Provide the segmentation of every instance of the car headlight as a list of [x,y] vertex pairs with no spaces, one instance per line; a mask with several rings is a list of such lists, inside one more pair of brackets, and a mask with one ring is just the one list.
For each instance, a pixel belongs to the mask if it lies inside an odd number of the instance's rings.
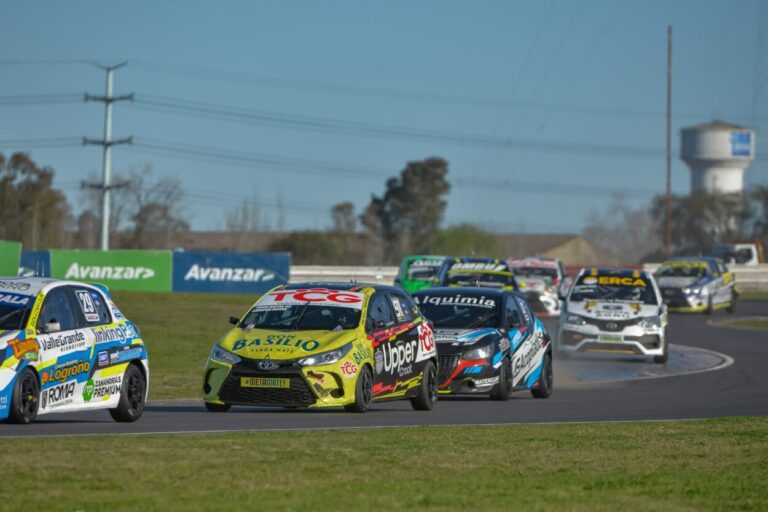
[[661,327],[661,321],[660,317],[643,317],[639,323],[640,327],[641,327],[645,330],[655,330]]
[[686,294],[703,295],[707,295],[709,290],[705,287],[687,287],[682,290]]
[[336,363],[348,353],[352,349],[352,344],[351,342],[341,347],[341,348],[302,358],[296,362],[301,366],[307,366],[324,365]]
[[493,349],[493,345],[486,345],[484,346],[478,347],[467,351],[462,354],[462,359],[469,360],[482,359],[486,359],[492,355]]
[[239,363],[242,359],[238,356],[222,348],[217,344],[213,346],[210,355],[211,359],[229,364],[235,364]]
[[566,316],[565,323],[567,324],[579,326],[587,324],[585,318],[579,315],[573,314],[569,314]]

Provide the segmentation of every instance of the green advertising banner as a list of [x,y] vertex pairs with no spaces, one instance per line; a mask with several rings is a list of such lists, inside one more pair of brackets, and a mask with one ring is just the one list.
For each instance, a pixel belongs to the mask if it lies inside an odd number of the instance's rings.
[[17,276],[19,271],[22,246],[20,242],[0,241],[0,276]]
[[113,290],[170,292],[172,279],[172,257],[170,251],[115,250],[111,251],[79,250],[51,250],[51,277],[79,281],[101,283]]

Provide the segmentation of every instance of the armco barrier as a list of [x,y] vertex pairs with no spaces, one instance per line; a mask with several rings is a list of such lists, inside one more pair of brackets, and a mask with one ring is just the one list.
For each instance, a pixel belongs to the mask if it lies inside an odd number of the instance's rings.
[[254,294],[264,293],[273,287],[287,282],[290,268],[290,253],[220,253],[198,252],[175,252],[173,256],[173,292],[200,292],[250,293]]
[[55,278],[69,279],[90,282],[98,282],[106,285],[112,290],[167,292],[171,291],[171,251],[117,250],[113,251],[77,250],[51,250],[51,276]]
[[0,241],[0,276],[16,276],[19,266],[21,254],[21,243],[8,241]]

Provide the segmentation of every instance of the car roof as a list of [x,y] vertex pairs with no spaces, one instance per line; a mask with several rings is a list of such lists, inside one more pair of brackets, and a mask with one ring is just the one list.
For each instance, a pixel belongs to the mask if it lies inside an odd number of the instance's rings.
[[456,295],[460,294],[464,296],[484,296],[488,298],[501,298],[504,294],[515,293],[511,290],[503,290],[495,288],[469,287],[434,287],[417,291],[411,295],[423,295],[427,294],[444,296],[442,295]]
[[106,293],[106,289],[96,285],[87,283],[43,277],[31,277],[10,276],[6,277],[0,277],[0,291],[6,291],[26,295],[36,295],[41,291],[45,291],[51,288],[62,285],[67,285],[84,286],[96,289],[100,289]]
[[360,291],[366,288],[372,288],[377,291],[393,291],[401,293],[406,293],[401,288],[393,286],[381,284],[363,283],[348,281],[344,282],[324,281],[315,281],[311,282],[290,283],[280,288],[290,290],[312,288],[321,288],[333,290],[352,291]]

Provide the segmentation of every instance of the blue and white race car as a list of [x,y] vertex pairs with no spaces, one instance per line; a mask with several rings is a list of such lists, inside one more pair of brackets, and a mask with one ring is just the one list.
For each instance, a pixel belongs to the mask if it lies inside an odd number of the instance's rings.
[[34,277],[0,277],[0,418],[16,423],[30,423],[40,414],[99,409],[108,409],[114,421],[135,422],[142,414],[148,390],[149,369],[146,349],[137,326],[123,316],[104,287],[76,282]]
[[549,398],[553,388],[552,343],[544,326],[521,295],[514,291],[474,287],[470,288],[434,288],[417,292],[412,297],[424,315],[433,324],[438,356],[438,394],[489,394],[493,399],[507,400],[511,391],[530,390],[534,398]]
[[670,312],[703,312],[710,315],[715,309],[725,309],[730,313],[734,313],[738,294],[733,275],[721,260],[710,257],[702,257],[688,258],[680,257],[662,263],[656,272],[655,277],[661,292],[664,301]]

